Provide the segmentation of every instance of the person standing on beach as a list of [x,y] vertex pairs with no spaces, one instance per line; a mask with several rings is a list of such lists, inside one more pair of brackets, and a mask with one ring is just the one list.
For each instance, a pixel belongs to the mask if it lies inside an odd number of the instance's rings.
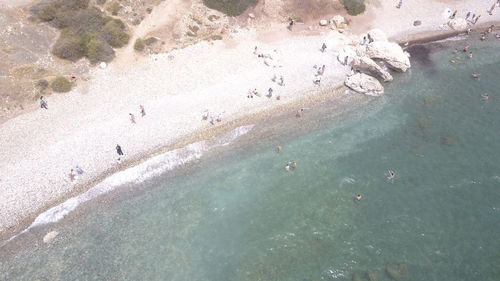
[[120,145],[118,144],[117,143],[116,149],[117,153],[119,156],[123,156],[124,154]]
[[141,105],[139,106],[141,115],[143,118],[146,114],[145,110],[143,105]]
[[323,43],[321,48],[321,52],[325,52],[325,51],[327,47],[325,43]]
[[468,20],[469,16],[471,15],[471,11],[468,11],[466,15],[466,18],[464,19]]
[[291,32],[294,24],[294,21],[295,20],[291,19],[289,24],[287,28],[288,28]]
[[40,107],[46,109],[48,109],[48,105],[43,96],[41,96],[40,99]]
[[279,85],[282,86],[284,86],[284,80],[283,76],[280,76],[280,81]]
[[129,113],[130,117],[130,120],[132,124],[136,124],[135,116],[131,113]]

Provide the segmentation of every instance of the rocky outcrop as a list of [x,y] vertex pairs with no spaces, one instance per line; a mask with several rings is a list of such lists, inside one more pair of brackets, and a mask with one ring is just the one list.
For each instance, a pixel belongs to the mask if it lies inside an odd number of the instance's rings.
[[379,59],[385,62],[391,68],[398,71],[405,72],[410,66],[409,54],[403,51],[403,50],[397,43],[378,41],[376,41],[369,44],[366,48],[366,55],[370,58],[375,59]]
[[366,74],[361,73],[357,73],[350,76],[344,81],[345,85],[356,92],[372,96],[378,96],[383,95],[384,89],[380,82],[375,78]]
[[462,18],[456,18],[448,21],[448,26],[454,30],[463,31],[467,29],[468,28],[468,24],[466,20]]
[[371,43],[372,42],[386,42],[388,41],[386,36],[384,32],[382,30],[378,29],[371,29],[367,34],[367,36]]
[[352,61],[352,68],[356,71],[362,72],[371,75],[375,76],[381,79],[385,82],[388,82],[393,80],[393,78],[391,74],[380,66],[374,61],[371,59],[367,57],[355,57]]

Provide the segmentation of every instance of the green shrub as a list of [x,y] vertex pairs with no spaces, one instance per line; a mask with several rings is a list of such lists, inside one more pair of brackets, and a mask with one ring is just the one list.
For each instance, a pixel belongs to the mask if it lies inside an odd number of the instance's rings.
[[129,35],[125,31],[125,26],[122,21],[117,19],[110,20],[112,21],[107,22],[102,30],[102,36],[107,43],[113,47],[119,48],[127,44],[129,40]]
[[75,35],[68,33],[63,32],[57,40],[52,49],[52,53],[56,56],[60,58],[75,61],[85,56],[86,52],[82,47],[80,39]]
[[117,16],[119,12],[121,9],[121,4],[116,1],[113,2],[109,5],[108,10],[113,16]]
[[55,92],[68,92],[71,90],[72,86],[72,84],[66,78],[62,76],[58,76],[52,81],[51,86],[52,90]]
[[45,21],[52,21],[56,16],[57,8],[55,4],[56,3],[47,3],[49,4],[42,5],[40,6],[38,11],[36,12],[38,13],[37,15],[40,20]]
[[343,4],[348,14],[354,16],[362,13],[365,11],[366,7],[364,3],[364,0],[342,0]]
[[134,44],[134,49],[137,51],[143,51],[145,47],[145,45],[142,39],[138,38]]
[[[31,7],[31,10],[40,20],[48,22],[57,28],[61,30],[61,34],[52,48],[52,53],[59,58],[75,61],[85,56],[93,63],[101,61],[108,61],[114,57],[114,52],[113,47],[118,48],[127,44],[129,40],[129,36],[126,31],[126,26],[121,20],[112,18],[107,16],[99,9],[93,6],[89,8],[89,0],[46,0]],[[116,5],[120,6],[118,2],[113,2],[111,6]],[[103,4],[105,1],[98,2]]]
[[114,56],[114,52],[113,48],[106,43],[101,40],[94,38],[92,38],[89,42],[86,47],[87,49],[87,56],[90,62],[94,64],[95,63],[102,61],[107,61],[105,62],[112,60]]

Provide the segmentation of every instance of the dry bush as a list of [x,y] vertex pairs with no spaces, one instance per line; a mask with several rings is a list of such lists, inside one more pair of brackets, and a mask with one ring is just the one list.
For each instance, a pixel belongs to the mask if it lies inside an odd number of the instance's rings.
[[71,90],[72,86],[71,82],[69,82],[66,78],[62,76],[58,76],[52,81],[51,86],[52,90],[55,92],[68,92]]

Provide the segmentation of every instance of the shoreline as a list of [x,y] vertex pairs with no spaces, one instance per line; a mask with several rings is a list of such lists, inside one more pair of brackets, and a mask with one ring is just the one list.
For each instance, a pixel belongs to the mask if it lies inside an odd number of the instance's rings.
[[[240,126],[262,122],[266,119],[276,114],[285,114],[294,109],[317,104],[327,99],[333,100],[338,97],[338,92],[346,90],[342,82],[338,83],[332,83],[332,88],[323,89],[322,91],[305,92],[303,95],[299,93],[299,98],[283,103],[278,103],[268,108],[262,109],[255,112],[250,112],[240,117],[227,121],[220,125],[204,127],[187,133],[180,137],[176,137],[172,142],[168,142],[163,146],[149,149],[128,159],[123,162],[123,167],[119,168],[113,167],[109,168],[102,173],[76,185],[70,192],[59,198],[46,203],[41,207],[33,211],[18,222],[16,226],[11,227],[4,231],[0,231],[0,241],[4,241],[17,234],[30,225],[37,216],[44,211],[50,208],[58,205],[70,198],[85,192],[112,174],[116,173],[137,165],[146,161],[150,158],[168,151],[184,147],[189,144],[203,140],[210,140],[222,135]],[[462,33],[448,30],[440,30],[434,34],[424,38],[415,35],[418,39],[409,42],[409,45],[431,43],[440,40],[456,36]],[[492,24],[484,22],[482,26]],[[326,92],[331,92],[331,94],[324,95]]]
[[[333,102],[338,99],[340,94],[349,90],[342,84],[316,92],[312,94],[306,94],[303,98],[255,113],[250,114],[222,124],[192,132],[185,136],[179,138],[173,143],[159,148],[153,149],[143,154],[123,162],[121,168],[113,168],[96,177],[82,183],[70,193],[63,197],[55,201],[47,203],[44,207],[23,219],[13,230],[8,230],[0,233],[0,243],[8,240],[15,236],[20,234],[29,227],[40,214],[50,209],[63,203],[69,199],[73,198],[86,192],[112,175],[136,166],[147,161],[152,158],[174,150],[185,148],[188,145],[202,141],[210,141],[222,136],[239,127],[260,123],[270,118],[277,118],[288,114],[293,115],[296,110],[303,107],[309,107],[317,105],[325,101]],[[182,169],[184,165],[180,165],[177,169]]]

